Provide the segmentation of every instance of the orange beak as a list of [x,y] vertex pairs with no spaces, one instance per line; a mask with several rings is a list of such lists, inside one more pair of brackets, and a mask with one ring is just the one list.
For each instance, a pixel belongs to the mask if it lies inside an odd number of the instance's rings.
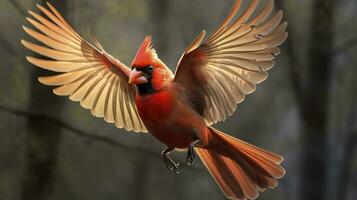
[[148,83],[148,80],[141,71],[138,71],[134,68],[131,72],[130,74],[128,83],[131,84],[139,85],[142,84]]

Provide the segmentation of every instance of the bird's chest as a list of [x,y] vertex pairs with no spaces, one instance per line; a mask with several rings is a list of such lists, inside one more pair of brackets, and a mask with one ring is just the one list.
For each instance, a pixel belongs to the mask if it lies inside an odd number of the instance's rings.
[[147,95],[138,95],[136,98],[136,103],[138,110],[139,114],[141,118],[145,124],[150,123],[154,123],[161,122],[169,118],[173,111],[174,103],[176,103],[172,100],[174,99],[172,94],[166,91],[163,91],[159,92]]
[[136,96],[136,103],[138,110],[140,116],[149,132],[156,138],[170,147],[174,147],[183,148],[187,147],[193,140],[191,127],[192,121],[190,117],[182,116],[182,109],[180,109],[180,105],[173,93],[168,92],[164,91],[148,95]]

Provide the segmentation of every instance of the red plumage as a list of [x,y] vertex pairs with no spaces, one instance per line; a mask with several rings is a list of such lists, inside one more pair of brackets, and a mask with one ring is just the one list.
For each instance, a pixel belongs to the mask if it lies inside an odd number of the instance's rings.
[[133,66],[142,67],[149,65],[155,62],[157,56],[154,49],[152,47],[152,38],[151,36],[147,36],[144,40],[137,53],[131,65]]

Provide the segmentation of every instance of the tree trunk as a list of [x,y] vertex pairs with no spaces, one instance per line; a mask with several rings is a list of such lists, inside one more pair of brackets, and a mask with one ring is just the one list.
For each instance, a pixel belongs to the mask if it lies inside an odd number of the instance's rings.
[[332,51],[334,42],[333,32],[335,4],[335,0],[314,0],[312,10],[312,17],[310,27],[310,36],[309,40],[310,44],[308,48],[308,61],[306,81],[303,90],[302,98],[300,103],[302,128],[302,142],[301,179],[300,190],[301,199],[308,200],[326,199],[327,173],[328,152],[327,143],[328,132],[327,128],[329,104],[329,96],[331,77],[331,71],[333,64]]
[[[28,127],[28,131],[26,141],[26,146],[24,178],[22,182],[22,189],[21,198],[24,200],[42,200],[47,199],[53,190],[53,179],[55,175],[55,170],[58,151],[58,146],[61,139],[61,131],[60,127],[42,118],[33,117],[28,119],[27,125]],[[64,105],[64,99],[56,97],[51,93],[51,89],[38,83],[37,77],[45,75],[43,70],[30,66],[33,68],[31,78],[31,95],[28,108],[31,112],[43,112],[60,113]],[[51,2],[65,17],[68,4],[68,0],[64,0],[60,1],[53,1]],[[51,109],[43,109],[43,107],[47,107]]]

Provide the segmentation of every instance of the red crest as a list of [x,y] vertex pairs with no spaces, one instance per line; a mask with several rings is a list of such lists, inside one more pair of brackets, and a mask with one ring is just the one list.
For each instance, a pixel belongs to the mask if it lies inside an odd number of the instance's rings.
[[144,40],[137,53],[132,63],[132,66],[141,67],[152,65],[155,61],[157,57],[157,55],[155,49],[152,48],[152,38],[151,36],[147,36]]

